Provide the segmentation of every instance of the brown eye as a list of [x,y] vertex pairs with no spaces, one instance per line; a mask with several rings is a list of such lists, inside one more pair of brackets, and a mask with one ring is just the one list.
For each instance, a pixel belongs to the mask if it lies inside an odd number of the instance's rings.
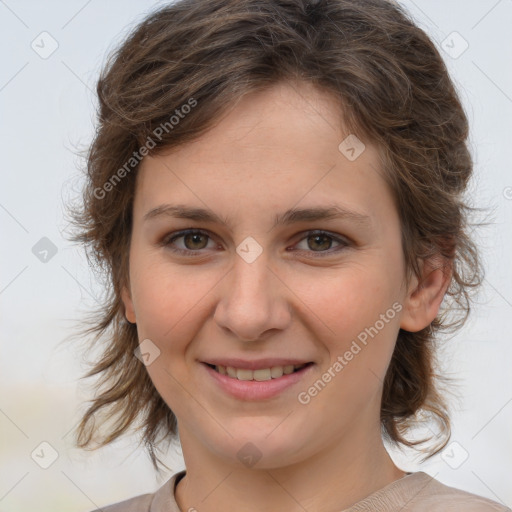
[[[301,252],[317,253],[315,256],[329,255],[339,251],[349,246],[349,242],[337,236],[332,235],[327,232],[319,231],[307,233],[306,235],[296,246],[298,251]],[[331,248],[333,243],[337,244],[337,247]],[[301,243],[304,246],[300,247]]]
[[199,256],[203,251],[201,250],[208,248],[208,242],[210,241],[213,243],[210,236],[205,232],[198,230],[188,230],[176,233],[173,233],[162,240],[162,245],[174,252],[183,254],[192,255],[196,252]]
[[[208,242],[213,242],[211,248],[215,248],[215,243],[207,232],[195,229],[190,229],[176,233],[172,233],[163,239],[161,243],[163,246],[176,253],[191,256],[199,256],[204,253],[203,249],[208,249]],[[350,242],[342,238],[323,231],[308,232],[296,246],[298,251],[304,253],[316,253],[314,255],[319,257],[332,254],[350,246]],[[333,243],[337,245],[333,249]],[[303,244],[302,249],[299,244]]]
[[318,235],[312,235],[307,237],[308,242],[308,246],[311,250],[315,251],[320,250],[320,251],[329,249],[332,244],[332,238],[324,234]]
[[201,233],[190,233],[183,236],[184,245],[187,249],[194,250],[206,248],[208,236]]

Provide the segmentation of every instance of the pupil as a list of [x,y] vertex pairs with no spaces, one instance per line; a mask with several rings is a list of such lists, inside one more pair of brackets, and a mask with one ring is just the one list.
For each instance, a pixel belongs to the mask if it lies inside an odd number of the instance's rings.
[[[193,249],[204,248],[204,244],[200,247],[195,246],[194,244],[199,243],[198,241],[201,237],[205,237],[205,235],[198,233],[192,233],[194,234],[189,234],[185,236],[185,241],[192,239],[193,241],[192,240]],[[185,243],[188,249],[189,248],[191,248],[187,246],[190,244]]]
[[[313,235],[313,236],[309,238],[313,238],[315,241],[321,240],[323,239],[325,243],[324,244],[319,244],[321,245],[320,249],[329,249],[330,243],[330,237],[329,237],[325,235]],[[313,247],[309,247],[313,249],[315,248]]]

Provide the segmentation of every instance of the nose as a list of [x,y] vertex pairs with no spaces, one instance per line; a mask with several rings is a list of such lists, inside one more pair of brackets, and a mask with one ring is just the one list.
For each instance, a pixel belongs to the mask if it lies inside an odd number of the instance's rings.
[[222,281],[220,292],[221,296],[215,310],[214,319],[221,328],[228,330],[240,341],[254,341],[267,337],[271,331],[284,330],[289,326],[291,319],[291,308],[287,296],[290,292],[277,275],[268,265],[268,261],[264,253],[250,264],[236,254],[233,268]]

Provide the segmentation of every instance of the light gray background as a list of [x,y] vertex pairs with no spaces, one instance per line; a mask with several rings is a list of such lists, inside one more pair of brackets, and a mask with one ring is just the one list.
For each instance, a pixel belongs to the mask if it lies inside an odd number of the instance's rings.
[[[77,168],[83,163],[76,155],[92,138],[96,102],[93,92],[100,67],[106,55],[138,20],[162,2],[114,0],[31,1],[0,0],[0,45],[3,57],[0,76],[1,161],[0,218],[2,249],[0,253],[0,305],[1,309],[0,408],[1,449],[0,480],[0,511],[84,511],[154,489],[171,475],[156,478],[146,457],[137,447],[133,437],[91,454],[72,449],[70,432],[88,395],[77,379],[85,372],[76,346],[65,341],[100,291],[81,251],[65,240],[64,202],[75,196],[82,182]],[[511,54],[512,0],[476,0],[461,2],[441,0],[410,0],[402,2],[440,47],[457,84],[472,125],[471,139],[477,174],[471,189],[475,205],[493,209],[492,225],[477,231],[487,274],[479,302],[464,330],[446,344],[441,356],[447,373],[458,379],[458,399],[452,399],[453,441],[445,453],[422,466],[393,451],[393,456],[405,470],[424,470],[443,482],[512,505],[511,469],[512,449],[512,347],[509,320],[512,315],[512,273],[510,262],[512,239],[512,87]],[[32,248],[43,237],[48,237],[57,248],[57,254],[44,264],[32,253]],[[30,47],[33,40],[41,52],[51,49],[49,36],[38,36],[46,30],[59,46],[46,60]],[[178,446],[169,453],[168,461],[174,472],[184,467]],[[51,463],[52,449],[39,443],[46,441],[59,456],[48,469],[42,469],[35,461]],[[469,46],[459,57],[465,40]]]

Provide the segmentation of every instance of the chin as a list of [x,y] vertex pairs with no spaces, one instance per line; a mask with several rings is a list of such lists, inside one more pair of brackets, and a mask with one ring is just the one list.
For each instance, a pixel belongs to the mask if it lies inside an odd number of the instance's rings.
[[[228,457],[230,465],[234,459],[237,466],[256,469],[275,469],[298,463],[306,456],[298,450],[298,446],[302,446],[307,443],[301,438],[300,442],[291,437],[288,430],[277,427],[282,420],[273,423],[273,428],[262,428],[254,418],[245,418],[245,428],[241,429],[240,435],[235,435],[226,424],[226,428],[234,437],[224,437],[222,444],[216,443],[212,449],[222,458]],[[250,426],[246,424],[250,421]]]

